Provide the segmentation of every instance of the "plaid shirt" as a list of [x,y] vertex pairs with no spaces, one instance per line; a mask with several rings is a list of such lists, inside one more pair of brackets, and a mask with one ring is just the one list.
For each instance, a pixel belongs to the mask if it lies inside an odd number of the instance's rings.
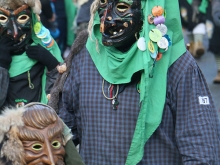
[[[166,102],[164,106],[162,121],[160,125],[145,145],[144,157],[138,165],[188,165],[203,164],[220,165],[220,125],[211,95],[203,75],[192,56],[187,52],[177,60],[169,69],[168,73]],[[80,53],[73,58],[71,70],[64,85],[62,100],[62,107],[59,114],[66,124],[71,127],[76,126],[81,140],[80,147],[80,153],[86,165],[124,165],[129,150],[135,127],[140,107],[139,102],[139,94],[136,88],[138,83],[133,83],[127,84],[125,88],[120,84],[120,92],[117,98],[119,102],[117,110],[113,110],[112,105],[112,101],[105,98],[102,93],[102,79],[91,58],[86,48],[83,48]],[[108,95],[108,89],[110,84],[105,81],[104,90],[105,94]],[[209,99],[209,104],[204,105],[204,99]]]

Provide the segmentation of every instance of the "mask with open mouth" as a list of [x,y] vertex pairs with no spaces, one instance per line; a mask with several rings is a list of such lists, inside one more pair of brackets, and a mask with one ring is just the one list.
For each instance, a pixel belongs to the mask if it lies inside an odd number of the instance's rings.
[[100,19],[100,31],[102,34],[102,41],[105,46],[124,47],[122,46],[134,44],[135,40],[135,33],[139,32],[141,29],[143,23],[141,15],[141,1],[139,0],[100,0],[98,11]]
[[14,46],[18,47],[18,48],[15,52],[25,47],[25,46],[29,41],[31,38],[31,10],[29,6],[27,5],[23,5],[14,10],[9,9],[5,9],[0,7],[0,36],[6,36],[10,38],[15,42]]

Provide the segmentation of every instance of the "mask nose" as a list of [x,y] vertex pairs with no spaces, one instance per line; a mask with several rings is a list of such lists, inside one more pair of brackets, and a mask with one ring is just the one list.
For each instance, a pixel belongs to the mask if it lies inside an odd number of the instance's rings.
[[13,18],[9,21],[8,29],[7,30],[7,34],[10,36],[16,41],[18,40],[18,29],[16,24]]
[[100,20],[100,31],[102,34],[105,30],[105,27],[107,22],[110,23],[111,22],[113,18],[111,14],[109,13],[111,13],[113,8],[112,7],[112,3],[108,3],[110,4],[107,4],[107,6],[103,13],[103,15]]
[[52,150],[51,145],[48,140],[46,143],[46,147],[44,152],[44,156],[45,155],[43,159],[43,163],[45,163],[47,165],[55,165],[55,162]]

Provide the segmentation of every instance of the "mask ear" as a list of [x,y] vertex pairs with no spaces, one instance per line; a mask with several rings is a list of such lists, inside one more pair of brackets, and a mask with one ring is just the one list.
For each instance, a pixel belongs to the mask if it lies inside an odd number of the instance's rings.
[[12,165],[16,165],[25,164],[25,156],[23,147],[22,143],[18,137],[17,135],[18,131],[18,128],[16,126],[12,126],[10,130],[6,135],[8,139],[7,140],[3,142],[3,145],[1,151],[1,157],[6,157],[7,161],[11,161],[12,163]]

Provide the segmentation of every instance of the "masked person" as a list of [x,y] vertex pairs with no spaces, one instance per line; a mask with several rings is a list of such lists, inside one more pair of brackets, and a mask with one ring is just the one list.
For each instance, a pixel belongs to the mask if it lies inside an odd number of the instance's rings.
[[36,101],[44,103],[47,103],[46,93],[48,93],[57,75],[57,70],[56,68],[62,60],[59,48],[47,29],[41,23],[39,15],[41,11],[41,6],[40,1],[36,0],[0,0],[0,72],[0,110],[7,106],[22,106],[30,102]]
[[109,165],[115,164],[120,165],[144,165],[148,164],[155,165],[161,164],[166,165],[213,164],[219,164],[220,160],[220,125],[211,95],[203,75],[191,54],[186,49],[182,33],[179,12],[178,1],[168,0],[147,1],[143,0],[95,0],[91,7],[91,19],[89,25],[89,38],[86,32],[81,33],[72,46],[71,53],[66,60],[68,70],[58,77],[54,87],[51,91],[51,98],[48,103],[57,111],[59,115],[68,126],[77,130],[80,146],[79,152],[86,165],[98,165],[102,164]]
[[38,103],[30,103],[21,108],[15,109],[6,109],[0,117],[1,124],[0,133],[0,148],[1,152],[0,163],[2,165],[32,165],[43,164],[47,165],[82,164],[81,159],[76,149],[71,150],[71,156],[76,160],[72,162],[66,162],[66,155],[65,151],[67,143],[71,143],[72,134],[65,126],[61,119],[57,115],[55,111],[50,107],[44,104]]

